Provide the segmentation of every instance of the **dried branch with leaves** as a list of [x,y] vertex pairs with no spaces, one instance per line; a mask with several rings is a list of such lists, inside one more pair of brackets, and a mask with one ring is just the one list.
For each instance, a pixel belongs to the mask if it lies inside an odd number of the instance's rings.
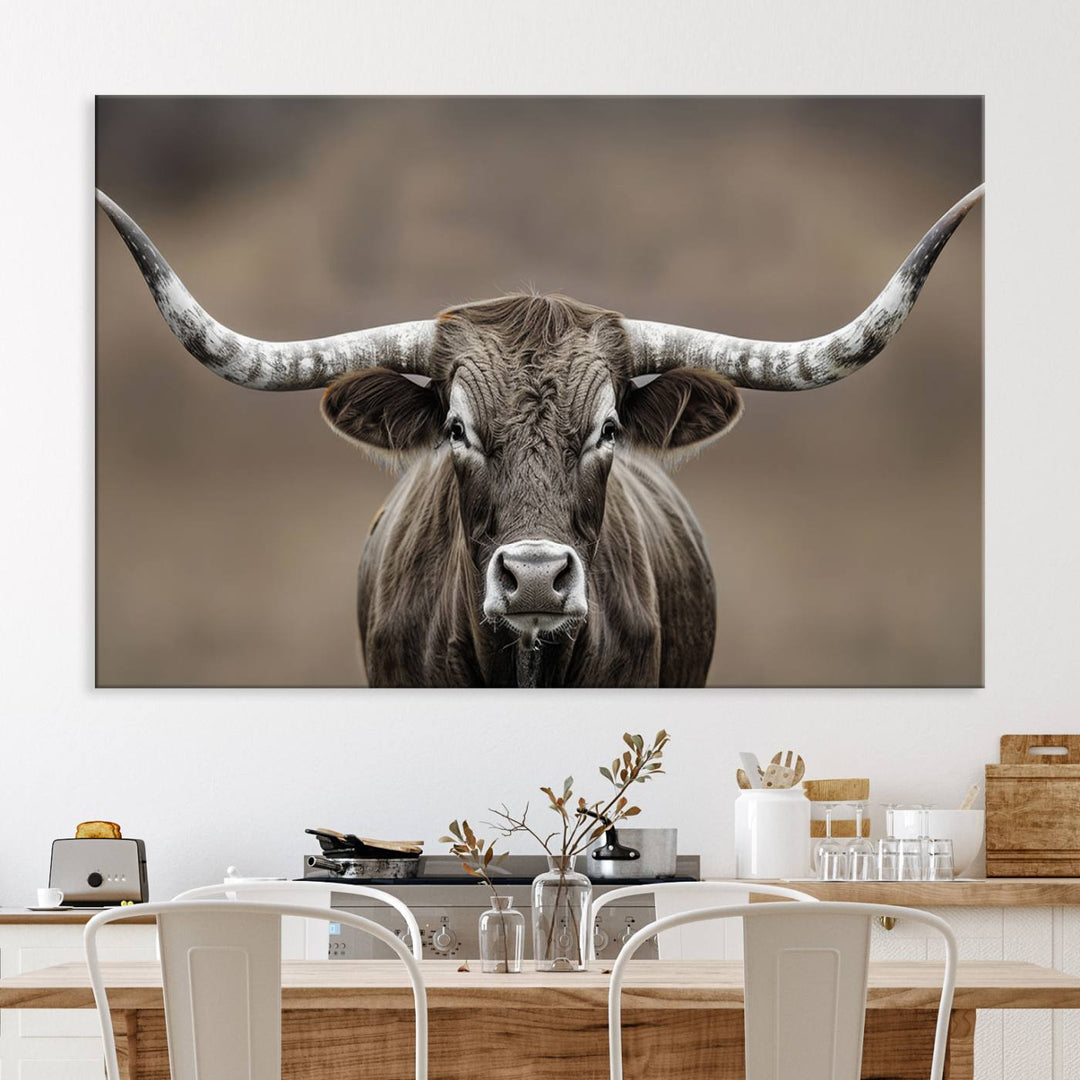
[[[529,804],[518,817],[504,803],[500,809],[490,809],[496,820],[488,823],[507,839],[517,833],[529,834],[538,842],[557,868],[559,876],[554,899],[554,913],[549,915],[545,926],[540,927],[534,901],[534,945],[538,962],[543,948],[543,956],[552,957],[554,935],[559,921],[564,918],[581,953],[575,960],[584,968],[583,926],[579,926],[577,916],[569,906],[563,911],[569,892],[567,876],[573,869],[573,859],[612,827],[639,814],[640,808],[630,803],[627,793],[633,784],[643,783],[663,773],[663,751],[670,739],[662,728],[649,746],[640,734],[623,733],[625,748],[609,765],[600,766],[599,773],[615,790],[607,797],[590,802],[583,796],[574,797],[574,780],[572,776],[565,778],[560,794],[551,787],[541,787],[550,809],[558,815],[558,828],[543,837],[528,823]],[[538,939],[543,933],[543,945]]]
[[455,820],[448,825],[450,834],[440,838],[440,843],[449,843],[451,854],[459,858],[466,873],[479,879],[490,889],[493,895],[498,895],[489,873],[490,866],[500,866],[508,856],[508,852],[495,855],[494,843],[488,843],[482,838],[477,837],[465,819],[460,823]]
[[[450,834],[440,838],[440,843],[449,843],[451,853],[459,859],[465,872],[487,885],[493,897],[499,895],[490,875],[490,867],[500,866],[508,856],[508,852],[495,854],[494,845],[475,835],[467,820],[463,819],[460,823],[456,820],[451,822],[448,827]],[[507,924],[505,912],[500,908],[499,915],[503,956],[503,972],[511,972],[511,967]]]
[[626,793],[634,783],[643,783],[663,773],[662,762],[664,748],[670,740],[668,733],[662,728],[656,735],[651,745],[647,745],[640,734],[623,733],[626,749],[608,765],[600,766],[599,773],[616,789],[611,796],[590,803],[580,795],[574,803],[573,776],[565,778],[560,795],[551,787],[541,787],[550,807],[560,818],[559,827],[543,837],[528,824],[529,803],[518,817],[504,803],[500,809],[489,809],[497,820],[487,823],[508,838],[516,833],[525,833],[533,837],[550,857],[561,857],[565,865],[611,827],[640,814],[640,808],[630,803]]

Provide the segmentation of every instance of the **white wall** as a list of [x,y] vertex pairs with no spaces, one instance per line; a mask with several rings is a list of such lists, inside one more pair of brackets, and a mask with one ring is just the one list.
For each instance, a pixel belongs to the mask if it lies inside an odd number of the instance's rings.
[[[995,755],[1001,732],[1077,730],[1078,612],[1077,405],[1080,389],[1077,337],[1077,87],[1071,70],[1078,14],[1066,4],[784,3],[765,5],[610,3],[543,3],[294,4],[247,0],[231,4],[52,3],[9,11],[0,48],[3,227],[0,237],[2,560],[4,571],[0,631],[0,904],[25,903],[47,874],[49,843],[86,817],[113,818],[147,841],[154,896],[218,877],[229,861],[252,873],[299,873],[305,825],[326,824],[434,840],[455,814],[478,818],[493,800],[523,801],[540,784],[589,774],[614,752],[623,729],[673,732],[668,776],[642,792],[650,823],[680,826],[684,851],[701,851],[710,872],[728,872],[736,750],[798,747],[817,775],[871,775],[875,797],[954,801]],[[977,691],[428,692],[102,691],[93,690],[93,501],[92,98],[95,93],[448,92],[987,92],[987,688]]]

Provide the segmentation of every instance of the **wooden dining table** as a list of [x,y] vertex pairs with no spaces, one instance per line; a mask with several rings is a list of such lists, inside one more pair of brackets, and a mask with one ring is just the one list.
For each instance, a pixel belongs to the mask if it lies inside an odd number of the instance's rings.
[[[435,1080],[566,1080],[603,1080],[608,1076],[607,1033],[608,968],[601,963],[582,973],[537,973],[528,963],[521,975],[482,974],[476,962],[424,961],[430,1017],[430,1075]],[[286,1080],[404,1080],[411,1077],[414,1033],[411,991],[402,966],[395,961],[287,961],[282,964],[283,1074]],[[743,1077],[743,975],[740,961],[632,961],[623,988],[626,1077],[689,1080]],[[862,1075],[867,1080],[927,1080],[943,966],[935,962],[871,962]],[[946,1076],[951,1080],[972,1080],[976,1009],[1080,1009],[1080,980],[1049,968],[1017,962],[961,962],[952,1012]],[[160,968],[156,962],[115,962],[102,964],[125,1080],[169,1080]],[[70,963],[0,979],[0,1009],[86,1009],[95,1007],[85,964]]]

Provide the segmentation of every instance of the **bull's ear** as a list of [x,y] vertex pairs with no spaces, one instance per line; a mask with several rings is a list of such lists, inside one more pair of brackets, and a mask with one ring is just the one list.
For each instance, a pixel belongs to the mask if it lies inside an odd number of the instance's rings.
[[726,378],[709,370],[693,368],[675,368],[655,376],[630,381],[620,411],[620,418],[626,437],[639,446],[679,456],[696,453],[731,428],[741,416],[742,402],[736,389]]
[[333,383],[324,394],[321,407],[324,418],[338,433],[379,457],[390,459],[435,445],[439,441],[443,410],[435,384],[422,376],[412,376],[384,368],[371,368],[352,373]]

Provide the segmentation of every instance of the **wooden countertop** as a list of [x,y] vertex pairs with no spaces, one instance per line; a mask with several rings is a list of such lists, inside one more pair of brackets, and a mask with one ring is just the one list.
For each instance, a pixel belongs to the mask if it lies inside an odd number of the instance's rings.
[[[823,882],[816,880],[790,880],[762,882],[790,887],[816,897],[820,900],[894,904],[921,908],[959,906],[1007,907],[1012,906],[1055,906],[1080,905],[1080,878],[997,878],[993,879],[969,879],[935,882]],[[773,898],[751,898],[764,900]]]
[[[24,924],[29,925],[82,925],[105,908],[74,908],[70,910],[42,911],[35,911],[28,908],[13,908],[5,907],[0,909],[0,925]],[[149,924],[155,921],[152,917],[131,920],[132,923]]]
[[[537,973],[529,963],[521,975],[488,975],[473,971],[461,972],[459,961],[423,961],[429,1008],[607,1008],[608,967],[598,963],[588,972],[572,974]],[[287,961],[283,963],[283,1008],[288,1009],[411,1009],[411,993],[402,964],[395,961],[332,961],[319,962]],[[742,964],[736,961],[642,961],[630,963],[623,998],[626,1009],[694,1009],[741,1008],[743,1003]],[[1080,1008],[1080,979],[1026,962],[963,962],[959,966],[954,1009],[1001,1008]],[[93,1008],[93,999],[85,964],[70,963],[0,979],[0,1008]],[[943,967],[937,962],[871,962],[868,1009],[936,1009]],[[115,962],[102,964],[111,1008],[162,1010],[160,967],[156,962]]]
[[[993,879],[966,879],[949,882],[823,882],[816,880],[791,880],[760,882],[787,886],[824,900],[896,904],[915,907],[983,906],[987,907],[1080,905],[1080,878],[997,878]],[[0,907],[0,924],[76,925],[85,923],[101,909],[75,909],[68,911],[36,912],[26,908]],[[134,922],[152,922],[151,917]]]

